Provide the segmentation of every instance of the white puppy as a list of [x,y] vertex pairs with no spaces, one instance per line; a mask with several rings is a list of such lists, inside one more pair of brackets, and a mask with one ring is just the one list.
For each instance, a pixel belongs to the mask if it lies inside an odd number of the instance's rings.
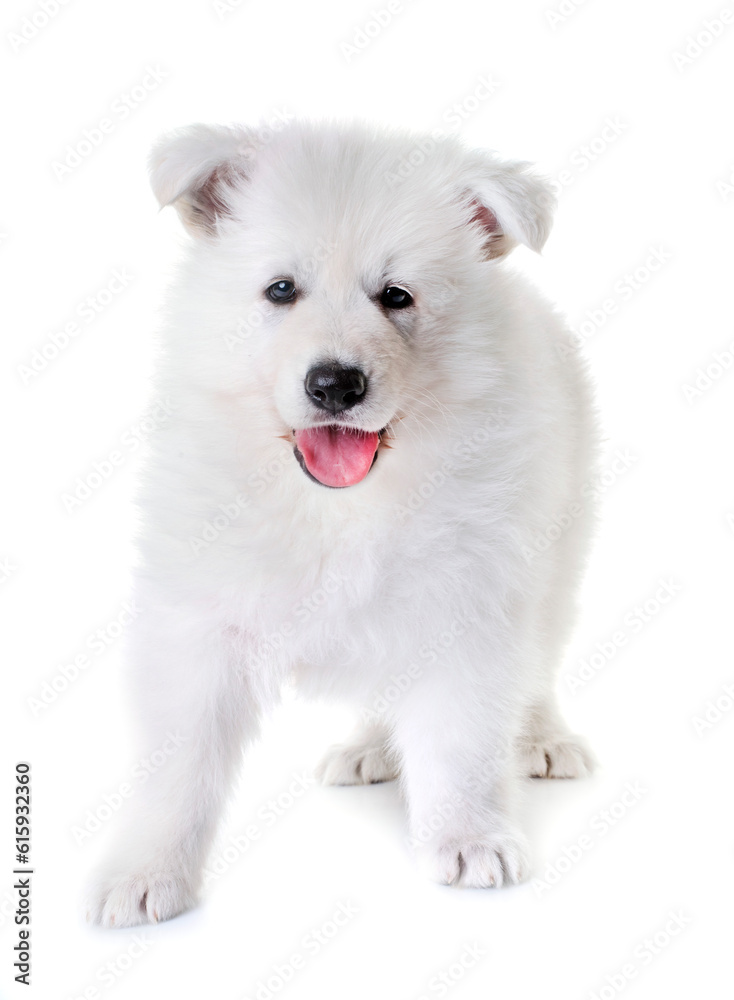
[[266,140],[255,130],[197,125],[163,138],[152,155],[152,185],[161,205],[174,205],[193,237],[170,300],[157,386],[174,411],[153,442],[141,495],[143,522],[136,597],[143,610],[131,639],[131,660],[146,754],[176,733],[181,746],[138,792],[110,863],[96,878],[89,903],[89,918],[115,927],[169,918],[194,904],[203,866],[244,746],[256,737],[262,710],[275,702],[284,679],[293,678],[300,692],[354,702],[364,722],[351,743],[331,749],[320,769],[326,783],[353,783],[400,779],[427,874],[438,882],[484,887],[516,882],[527,872],[526,846],[513,821],[513,790],[522,776],[575,777],[592,763],[581,741],[570,735],[556,708],[553,677],[573,619],[573,601],[590,529],[579,501],[594,458],[596,430],[588,386],[576,355],[561,357],[567,331],[547,303],[504,260],[517,242],[539,252],[552,224],[549,188],[522,165],[463,148],[457,141],[358,126],[296,124]]

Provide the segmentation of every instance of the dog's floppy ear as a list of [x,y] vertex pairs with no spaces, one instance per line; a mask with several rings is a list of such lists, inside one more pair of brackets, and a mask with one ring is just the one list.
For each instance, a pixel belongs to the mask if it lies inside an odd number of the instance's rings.
[[519,243],[537,252],[541,250],[549,234],[556,201],[549,182],[529,172],[530,164],[523,162],[503,162],[494,158],[491,154],[477,154],[473,159],[467,186],[469,201],[470,221],[479,224],[486,235],[485,254],[487,259],[503,256]]
[[218,218],[228,214],[231,191],[248,173],[254,149],[250,134],[245,128],[197,124],[165,134],[152,149],[149,159],[151,185],[161,207],[174,205],[186,227],[196,235],[216,233]]

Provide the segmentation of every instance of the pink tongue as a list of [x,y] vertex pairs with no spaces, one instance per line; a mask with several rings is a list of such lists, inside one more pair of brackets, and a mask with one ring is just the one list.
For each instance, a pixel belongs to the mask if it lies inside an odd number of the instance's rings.
[[332,426],[323,426],[295,432],[295,441],[310,474],[322,484],[332,487],[346,487],[360,482],[370,470],[379,442],[378,432],[367,432]]

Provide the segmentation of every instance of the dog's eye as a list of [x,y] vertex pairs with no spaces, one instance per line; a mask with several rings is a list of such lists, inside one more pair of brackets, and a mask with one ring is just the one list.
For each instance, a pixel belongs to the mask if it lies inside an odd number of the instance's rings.
[[382,306],[389,309],[402,309],[413,305],[413,298],[406,290],[398,286],[387,286],[382,292],[380,300]]
[[293,301],[296,296],[296,290],[293,282],[286,280],[281,280],[274,283],[266,289],[266,294],[271,301],[278,304],[288,303]]

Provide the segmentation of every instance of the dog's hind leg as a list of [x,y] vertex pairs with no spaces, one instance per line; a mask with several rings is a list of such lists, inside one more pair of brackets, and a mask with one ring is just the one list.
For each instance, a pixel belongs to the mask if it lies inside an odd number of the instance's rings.
[[558,463],[559,468],[568,467],[564,511],[577,511],[560,534],[533,563],[546,578],[546,588],[536,621],[536,646],[541,652],[539,673],[525,712],[519,746],[522,764],[527,776],[544,778],[573,778],[586,776],[593,771],[596,762],[584,739],[571,731],[560,710],[556,690],[558,672],[577,617],[579,590],[596,518],[594,506],[587,497],[598,459],[599,429],[585,374],[575,358],[563,367],[574,411],[572,421],[563,433],[567,448],[565,460]]
[[334,784],[341,785],[377,783],[394,780],[399,774],[398,760],[390,745],[390,731],[380,724],[362,724],[355,731],[347,742],[330,747],[317,767],[315,776],[324,784]]
[[583,737],[572,733],[560,713],[553,693],[549,693],[544,699],[529,707],[519,745],[519,750],[525,774],[531,777],[544,778],[575,778],[587,776],[594,770],[595,760]]
[[524,771],[529,777],[548,778],[571,778],[584,777],[593,771],[596,763],[593,755],[582,737],[572,733],[561,712],[556,692],[557,675],[575,618],[575,591],[580,570],[579,545],[573,537],[559,539],[555,553],[559,566],[542,606],[537,625],[538,630],[536,642],[543,655],[539,658],[541,668],[526,709],[518,747]]

